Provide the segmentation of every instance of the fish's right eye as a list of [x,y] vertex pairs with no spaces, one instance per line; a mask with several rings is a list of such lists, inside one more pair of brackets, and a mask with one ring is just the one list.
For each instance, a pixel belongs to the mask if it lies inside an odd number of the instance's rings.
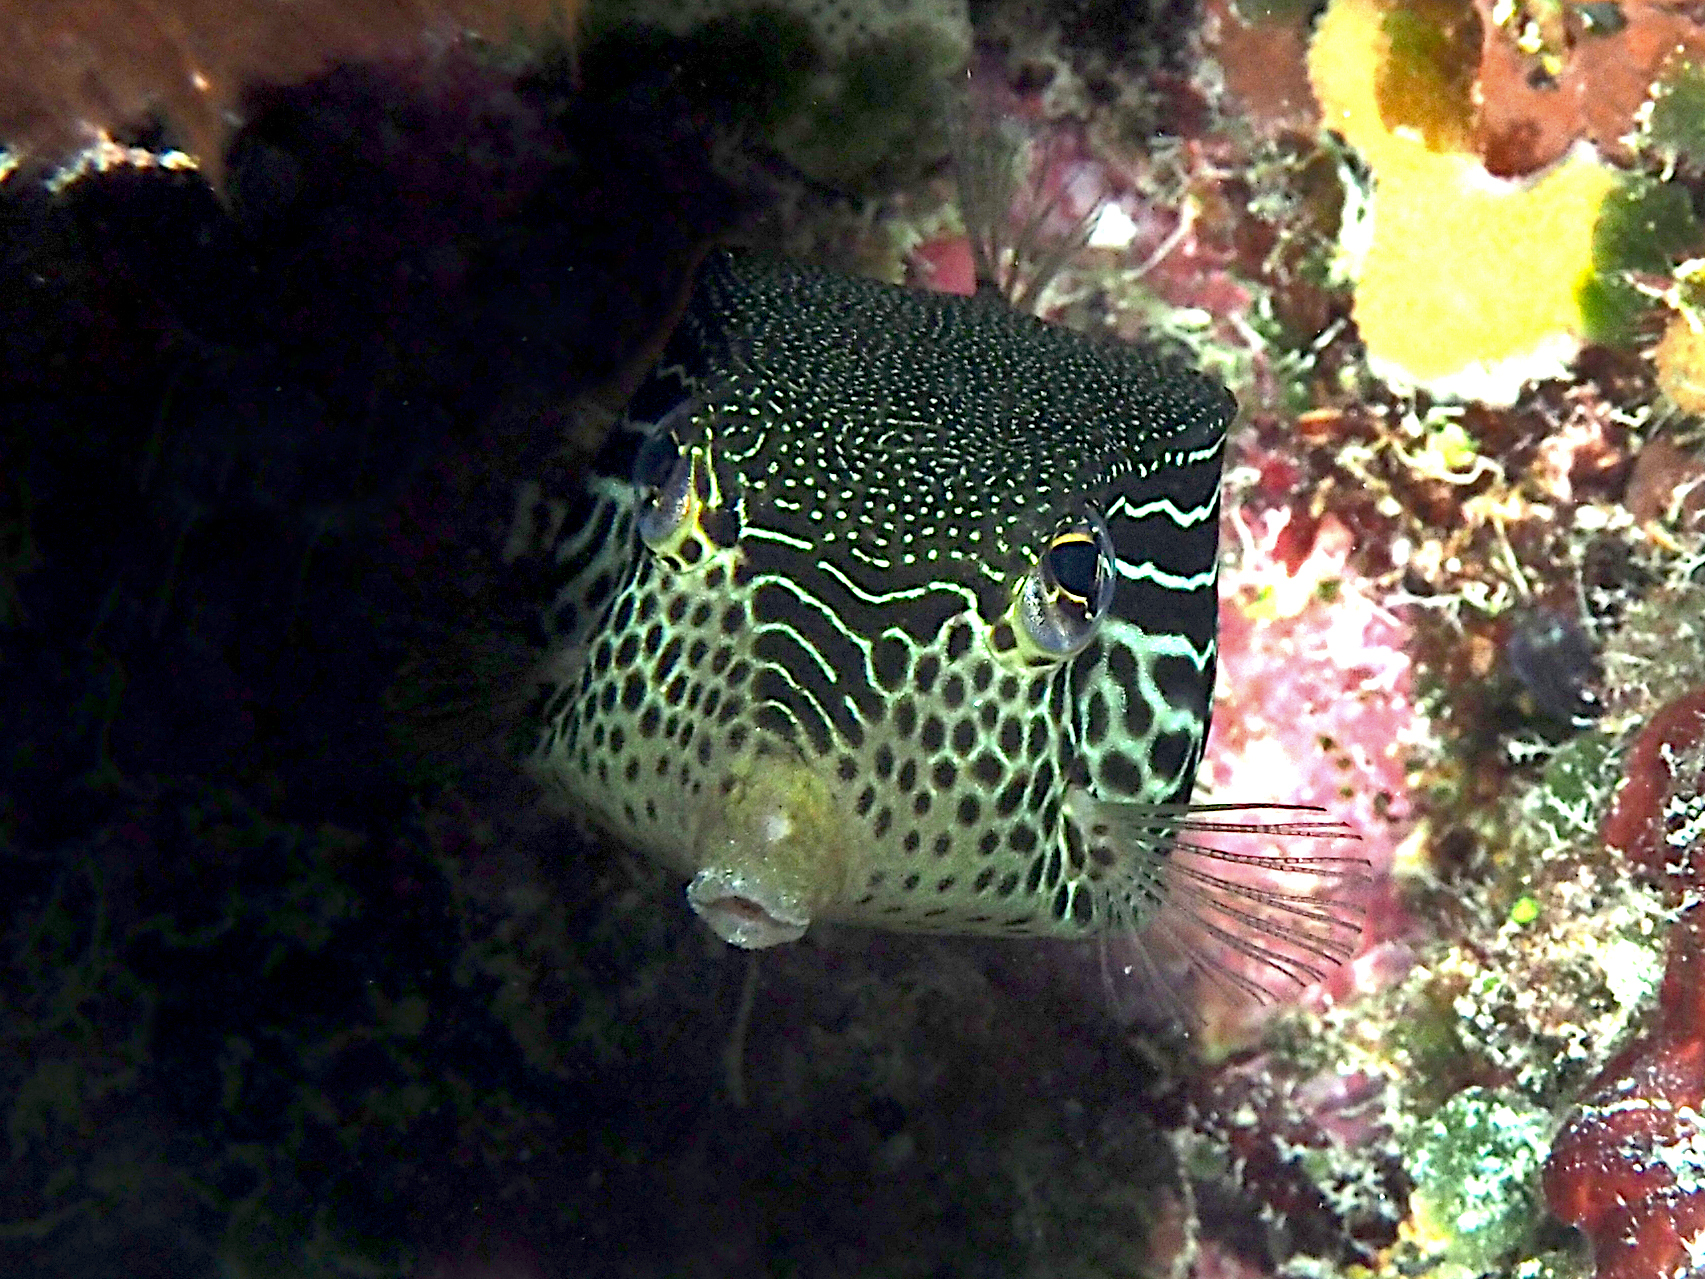
[[642,496],[649,491],[663,486],[675,464],[684,454],[680,440],[666,424],[660,424],[641,446],[635,459],[632,478],[635,486]]
[[695,482],[695,454],[683,447],[672,431],[662,427],[642,447],[635,462],[634,481],[638,499],[638,527],[642,540],[654,551],[667,552],[695,522],[698,504],[698,486]]

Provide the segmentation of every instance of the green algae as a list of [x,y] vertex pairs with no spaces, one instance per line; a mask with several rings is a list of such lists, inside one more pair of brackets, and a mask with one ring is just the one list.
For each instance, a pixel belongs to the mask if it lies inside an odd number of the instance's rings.
[[804,171],[824,181],[852,189],[886,185],[898,176],[915,177],[921,164],[946,153],[947,135],[941,124],[947,79],[940,71],[951,55],[940,39],[926,30],[913,30],[851,50],[813,95],[809,106],[777,130],[777,145]]
[[595,66],[667,66],[672,81],[693,99],[718,104],[732,126],[764,133],[809,107],[811,83],[823,64],[826,55],[804,18],[775,7],[760,7],[707,20],[682,37],[633,17],[593,19],[586,60]]
[[1546,763],[1538,786],[1527,799],[1525,818],[1531,829],[1533,842],[1543,847],[1560,847],[1594,834],[1621,775],[1620,755],[1612,738],[1606,733],[1591,730],[1560,744]]
[[1697,250],[1702,231],[1686,190],[1678,184],[1635,175],[1624,181],[1605,201],[1593,230],[1593,271],[1579,286],[1577,297],[1589,340],[1610,345],[1630,345],[1639,335],[1640,322],[1653,305],[1652,297],[1630,278],[1631,274],[1658,274],[1667,277],[1677,263]]
[[[187,786],[154,791],[107,827],[38,895],[23,895],[0,956],[10,994],[0,998],[0,1080],[10,1159],[1,1182],[0,1239],[75,1250],[88,1258],[116,1255],[122,1230],[164,1217],[197,1224],[180,1243],[228,1274],[409,1274],[420,1261],[398,1217],[410,1201],[470,1172],[447,1168],[461,1132],[478,1143],[455,1156],[476,1169],[505,1169],[547,1141],[554,1096],[593,1076],[628,1009],[617,1008],[604,983],[529,931],[519,938],[466,902],[452,908],[463,880],[435,837],[417,830],[380,854],[371,839],[331,823],[282,822],[231,791]],[[196,892],[114,871],[129,860],[155,867],[165,842],[197,852]],[[558,1040],[524,1069],[500,1064],[526,1052],[521,1036]],[[396,879],[409,886],[398,910]],[[158,1149],[157,1132],[176,1134]]]
[[1513,903],[1508,914],[1509,921],[1519,927],[1525,927],[1537,921],[1543,910],[1541,903],[1535,898],[1529,895],[1523,895]]
[[851,45],[831,40],[821,24],[834,21],[834,13],[826,8],[813,17],[781,5],[705,6],[694,23],[682,22],[686,12],[640,0],[626,0],[593,16],[588,61],[612,66],[662,68],[672,89],[720,117],[723,125],[770,146],[812,181],[845,190],[882,190],[917,179],[947,154],[944,108],[948,91],[964,62],[965,50],[952,32],[920,15],[915,21],[894,23]]
[[1696,167],[1705,162],[1705,67],[1685,59],[1668,70],[1653,89],[1650,109],[1641,138],[1641,143],[1667,161]]
[[1405,127],[1416,130],[1431,149],[1443,151],[1458,146],[1467,121],[1473,118],[1473,94],[1481,27],[1471,8],[1441,0],[1428,0],[1424,3],[1393,6],[1383,16],[1381,27],[1390,52],[1380,67],[1375,93],[1383,123],[1390,129]]
[[1473,1275],[1488,1273],[1528,1244],[1541,1217],[1539,1176],[1551,1144],[1554,1121],[1550,1112],[1509,1091],[1472,1087],[1455,1094],[1413,1134],[1408,1144],[1408,1169],[1416,1182],[1410,1204],[1425,1241],[1445,1265]]

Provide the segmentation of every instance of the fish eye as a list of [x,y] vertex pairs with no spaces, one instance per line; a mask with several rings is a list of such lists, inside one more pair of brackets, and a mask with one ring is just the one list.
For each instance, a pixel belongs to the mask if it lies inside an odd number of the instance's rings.
[[1015,613],[1025,637],[1044,657],[1058,660],[1073,656],[1091,641],[1111,603],[1116,585],[1116,568],[1109,534],[1100,516],[1086,509],[1082,517],[1068,521],[1054,534],[1020,587]]
[[1045,578],[1060,591],[1087,608],[1097,599],[1103,577],[1100,549],[1091,530],[1078,529],[1060,535],[1051,543],[1044,555],[1041,567]]
[[647,547],[662,555],[676,552],[697,526],[703,509],[711,500],[709,475],[700,450],[686,447],[677,428],[691,413],[691,404],[683,404],[665,416],[639,450],[632,474],[638,502],[638,530]]
[[675,433],[666,422],[661,424],[645,439],[636,456],[632,477],[635,487],[643,495],[652,490],[663,487],[679,459],[684,455],[684,449]]
[[638,526],[642,539],[654,550],[662,550],[691,520],[694,491],[692,455],[682,447],[671,431],[661,431],[646,441],[641,449],[634,468],[634,482],[638,497]]

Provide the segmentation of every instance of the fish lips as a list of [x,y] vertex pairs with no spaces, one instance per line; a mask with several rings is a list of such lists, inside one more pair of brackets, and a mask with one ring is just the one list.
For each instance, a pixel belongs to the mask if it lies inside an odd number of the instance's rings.
[[797,941],[803,936],[811,920],[808,908],[791,894],[752,881],[751,877],[725,870],[709,868],[698,871],[685,890],[690,906],[722,940],[736,947],[754,950]]

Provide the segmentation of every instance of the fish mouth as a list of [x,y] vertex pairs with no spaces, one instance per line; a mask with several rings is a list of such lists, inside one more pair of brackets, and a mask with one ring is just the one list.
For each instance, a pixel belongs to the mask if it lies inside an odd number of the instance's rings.
[[700,870],[688,885],[686,893],[690,906],[722,940],[736,947],[755,950],[797,941],[805,932],[810,922],[809,912],[789,895],[768,891],[741,875],[713,869]]

